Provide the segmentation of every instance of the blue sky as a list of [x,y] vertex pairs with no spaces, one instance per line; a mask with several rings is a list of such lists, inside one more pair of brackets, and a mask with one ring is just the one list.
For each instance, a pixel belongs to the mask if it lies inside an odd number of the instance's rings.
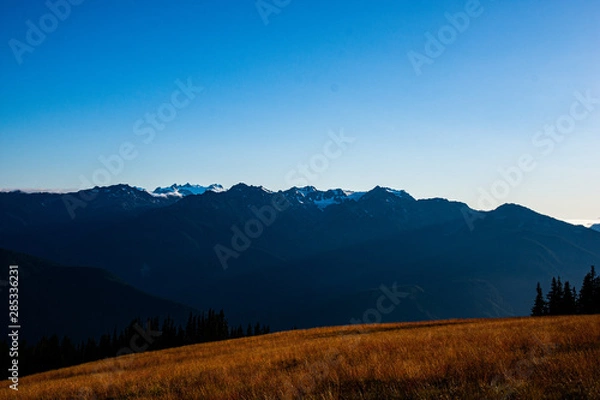
[[[42,1],[5,0],[0,7],[0,189],[76,189],[97,183],[124,183],[149,188],[187,182],[230,186],[240,181],[277,190],[301,181],[322,189],[336,187],[365,191],[378,184],[406,190],[417,198],[442,197],[463,201],[476,208],[492,208],[504,202],[516,202],[557,218],[599,219],[600,87],[599,73],[600,6],[592,1],[392,1],[196,1],[161,2],[147,1],[50,0],[51,7]],[[331,135],[353,138],[332,151]],[[564,134],[543,133],[557,124]],[[46,36],[42,41],[30,31],[32,26]],[[415,68],[415,55],[429,61]],[[181,86],[192,85],[190,97],[181,91]],[[147,121],[158,114],[157,126]],[[53,17],[52,8],[63,18]],[[569,117],[574,108],[578,118]]]

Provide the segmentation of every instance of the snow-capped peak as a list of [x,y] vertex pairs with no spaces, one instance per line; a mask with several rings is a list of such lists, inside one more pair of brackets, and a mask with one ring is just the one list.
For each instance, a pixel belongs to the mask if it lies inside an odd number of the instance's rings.
[[312,193],[314,193],[318,191],[314,186],[304,186],[306,187],[297,188],[299,187],[294,187],[289,190],[294,191],[303,197],[306,197]]
[[187,183],[183,185],[174,184],[168,187],[160,188],[162,187],[157,187],[152,193],[153,195],[164,196],[170,196],[183,197],[191,195],[199,195],[203,194],[208,191],[217,192],[221,192],[225,191],[222,185],[218,184],[213,184],[208,186],[194,185]]
[[399,190],[393,189],[386,187],[382,187],[382,189],[383,189],[389,193],[393,194],[401,198],[404,198],[410,195],[403,190]]
[[[407,199],[413,199],[410,195],[404,191],[378,186],[369,192],[338,189],[331,189],[323,191],[318,189],[313,186],[306,186],[304,187],[294,187],[282,192],[288,199],[297,204],[313,205],[322,210],[333,205],[337,205],[351,201],[359,202],[366,195],[372,192],[377,191],[391,194],[400,198]],[[181,198],[194,195],[202,195],[208,192],[225,192],[229,190],[218,184],[214,184],[207,186],[196,185],[188,183],[181,185],[175,183],[167,187],[158,187],[152,192],[148,191],[152,196],[166,198]],[[251,186],[241,183],[230,188],[237,190],[247,190],[250,188],[258,189],[268,194],[276,193],[262,186]],[[134,192],[145,191],[142,187],[131,187],[124,185],[117,185],[109,188],[112,190],[129,190]],[[92,190],[102,190],[97,187]]]
[[357,192],[339,189],[330,189],[325,191],[321,191],[312,186],[300,187],[294,187],[284,192],[288,199],[292,199],[296,202],[302,204],[311,204],[315,205],[322,210],[332,205],[341,204],[348,201],[357,201],[367,192]]
[[346,196],[348,199],[357,201],[364,196],[367,192],[363,192],[357,191],[357,192],[346,190],[343,191],[343,192]]

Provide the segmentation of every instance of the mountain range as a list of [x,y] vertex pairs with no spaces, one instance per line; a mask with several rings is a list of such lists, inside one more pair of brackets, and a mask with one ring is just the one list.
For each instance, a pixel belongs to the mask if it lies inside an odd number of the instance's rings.
[[[554,275],[575,282],[593,265],[600,262],[600,232],[566,223],[510,203],[488,212],[472,210],[465,204],[438,198],[417,200],[404,191],[378,187],[364,193],[334,189],[321,192],[313,187],[295,188],[276,192],[260,187],[238,184],[225,191],[221,185],[201,186],[186,184],[147,191],[122,184],[70,193],[0,193],[0,247],[36,256],[63,265],[99,268],[134,288],[172,304],[198,309],[223,309],[234,324],[258,321],[277,329],[363,322],[528,315],[537,282],[546,282]],[[100,279],[73,275],[73,280]]]

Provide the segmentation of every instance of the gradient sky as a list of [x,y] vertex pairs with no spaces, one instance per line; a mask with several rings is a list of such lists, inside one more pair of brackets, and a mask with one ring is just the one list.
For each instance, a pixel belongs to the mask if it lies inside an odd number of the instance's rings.
[[[100,158],[116,155],[124,144],[135,145],[134,154],[108,174],[109,184],[124,183],[149,188],[187,182],[202,184],[220,183],[227,187],[241,181],[278,190],[298,181],[300,163],[318,166],[305,181],[314,187],[366,190],[378,185],[404,189],[417,198],[440,197],[463,201],[476,208],[491,208],[510,201],[559,218],[590,219],[600,218],[600,104],[588,104],[589,111],[559,141],[540,134],[559,120],[566,123],[577,93],[600,99],[600,5],[595,1],[525,0],[517,2],[482,0],[478,8],[466,1],[282,1],[263,0],[262,6],[278,10],[263,19],[254,1],[116,1],[80,0],[54,28],[44,1],[3,0],[0,13],[0,189],[78,189],[102,175]],[[180,80],[204,89],[158,131],[152,140],[135,132],[150,126],[143,119],[170,102]],[[418,75],[409,58],[410,51],[426,55],[427,35],[452,34],[447,16],[473,9],[478,11],[454,37],[447,36],[443,54],[433,54]],[[26,45],[31,24],[49,29],[44,40],[16,57],[13,49],[17,41]],[[357,139],[323,163],[331,131]],[[526,170],[514,173],[523,155],[530,155]],[[512,178],[504,178],[498,169],[513,171]],[[491,196],[494,204],[483,200],[483,191]]]

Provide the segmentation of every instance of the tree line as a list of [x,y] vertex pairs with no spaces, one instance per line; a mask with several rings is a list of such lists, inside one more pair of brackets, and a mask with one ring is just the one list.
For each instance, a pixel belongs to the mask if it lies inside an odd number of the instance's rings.
[[567,281],[563,284],[560,277],[553,277],[550,286],[549,292],[544,296],[540,283],[537,283],[535,300],[531,312],[531,316],[556,315],[591,314],[596,314],[600,313],[600,276],[596,275],[595,267],[593,265],[589,272],[585,275],[579,292]]
[[[98,340],[92,338],[76,343],[66,335],[61,339],[56,335],[42,337],[36,344],[30,345],[25,342],[20,343],[18,353],[20,375],[23,376],[131,353],[152,350],[158,350],[200,343],[266,334],[270,332],[269,326],[258,324],[249,324],[245,330],[241,325],[234,327],[229,327],[223,311],[217,312],[211,309],[207,313],[203,312],[199,314],[190,313],[186,325],[178,324],[169,316],[161,320],[159,317],[150,318],[144,322],[139,318],[135,319],[125,328],[119,332],[115,329],[112,334],[103,334]],[[3,340],[0,344],[0,351],[6,359],[8,356],[10,345]],[[5,360],[4,365],[8,365],[9,361]]]

